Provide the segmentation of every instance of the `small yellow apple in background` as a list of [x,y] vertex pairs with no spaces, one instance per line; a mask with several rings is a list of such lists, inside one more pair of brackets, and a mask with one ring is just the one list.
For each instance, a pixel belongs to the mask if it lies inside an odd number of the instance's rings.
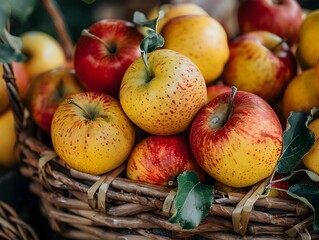
[[302,163],[304,164],[306,168],[316,173],[317,174],[319,174],[319,119],[315,119],[315,120],[309,123],[308,128],[314,133],[315,137],[315,142],[311,149],[308,152],[302,159]]
[[[12,66],[17,86],[21,100],[25,99],[29,84],[29,80],[28,75],[22,63],[14,62],[12,62]],[[0,112],[4,111],[9,105],[9,100],[7,91],[6,87],[6,83],[3,78],[3,67],[1,63],[0,66]]]
[[301,25],[299,36],[299,41],[296,54],[298,59],[300,63],[303,68],[308,68],[315,67],[319,57],[319,40],[318,42],[319,36],[319,9],[315,9],[317,10],[310,11],[306,16]]
[[189,58],[198,66],[204,77],[206,83],[210,83],[216,80],[220,76],[229,57],[229,49],[227,35],[225,30],[221,24],[218,21],[211,17],[206,15],[186,15],[184,16],[177,17],[166,23],[161,33],[165,40],[164,48],[173,50],[183,54]]
[[314,107],[319,107],[319,103],[318,86],[319,82],[316,76],[316,69],[312,67],[311,69],[305,70],[295,77],[294,77],[285,90],[283,97],[282,103],[283,115],[286,120],[289,116],[291,111],[303,111],[308,112]]
[[147,15],[150,20],[157,18],[158,14],[160,10],[164,11],[164,17],[160,19],[158,23],[157,30],[160,33],[163,27],[167,22],[176,17],[186,15],[208,15],[208,13],[203,9],[199,6],[193,3],[185,3],[171,4],[167,3],[169,4],[164,4],[160,6],[156,6],[153,8],[151,10]]
[[14,126],[14,119],[13,114],[11,109],[7,109],[7,110],[0,114],[0,135],[1,133],[0,142],[0,167],[8,167],[12,166],[17,163],[17,158],[15,154],[14,148],[16,140],[16,138]]
[[66,60],[65,54],[62,47],[57,40],[50,35],[46,33],[37,31],[29,31],[24,33],[20,36],[22,41],[22,52],[26,55],[28,59],[23,63],[26,69],[31,80],[39,74],[52,69],[56,68],[65,64]]

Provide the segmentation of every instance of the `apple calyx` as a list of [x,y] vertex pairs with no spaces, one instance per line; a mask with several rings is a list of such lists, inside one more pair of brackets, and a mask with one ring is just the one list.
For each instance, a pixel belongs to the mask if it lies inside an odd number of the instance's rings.
[[218,106],[217,106],[216,110],[212,116],[211,115],[210,127],[213,129],[218,129],[223,127],[227,122],[230,118],[232,114],[233,110],[233,103],[237,90],[237,88],[233,86],[232,85],[231,92],[229,99],[227,103],[221,104]]
[[133,22],[139,26],[150,28],[146,31],[147,35],[142,41],[140,47],[141,51],[141,55],[148,77],[147,82],[148,82],[154,77],[153,73],[150,68],[147,59],[147,54],[164,45],[164,38],[159,34],[157,30],[158,22],[164,15],[164,11],[160,10],[157,18],[150,20],[147,19],[144,13],[138,11],[134,12],[133,18]]
[[115,54],[116,52],[116,46],[113,44],[111,44],[111,45],[102,40],[102,39],[91,33],[86,29],[83,29],[81,33],[81,35],[83,35],[91,38],[98,41],[102,44],[103,44],[110,54]]
[[88,120],[94,120],[96,118],[96,114],[94,112],[90,112],[90,113],[87,111],[72,99],[69,99],[68,102],[68,104],[72,104],[79,108],[83,113],[84,118],[86,118]]

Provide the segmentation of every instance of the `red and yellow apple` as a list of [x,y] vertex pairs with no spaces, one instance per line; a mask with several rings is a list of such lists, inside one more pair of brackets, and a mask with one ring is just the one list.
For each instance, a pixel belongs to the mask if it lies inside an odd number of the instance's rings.
[[26,69],[31,82],[33,78],[42,73],[49,70],[54,69],[65,64],[66,60],[65,54],[63,49],[59,42],[53,37],[45,32],[37,31],[29,31],[24,33],[20,36],[22,41],[22,52],[27,56],[27,60],[23,63]]
[[203,169],[213,178],[231,187],[248,187],[264,179],[272,174],[280,156],[282,148],[282,128],[277,116],[268,103],[257,95],[248,92],[238,91],[232,99],[230,92],[221,94],[206,105],[201,110],[196,116],[191,126],[189,137],[192,151],[196,160]]
[[71,69],[57,68],[43,73],[34,78],[30,85],[27,97],[26,102],[27,107],[34,122],[43,130],[47,133],[51,133],[51,124],[53,116],[60,103],[67,97],[71,95],[76,93],[83,92],[83,89],[76,75],[75,76],[75,71]]
[[245,0],[240,2],[237,15],[238,19],[238,24],[240,32],[243,33],[254,31],[262,30],[271,32],[279,36],[284,39],[291,46],[297,43],[299,36],[299,31],[302,21],[302,8],[296,0]]
[[176,183],[177,176],[185,171],[194,171],[198,174],[201,181],[204,182],[205,178],[205,174],[201,168],[198,165],[194,158],[189,145],[188,138],[181,134],[175,134],[177,135],[163,136],[148,136],[136,144],[131,153],[128,159],[126,167],[126,174],[129,179],[160,185],[173,185],[174,181]]
[[287,193],[287,192],[291,185],[287,180],[282,180],[283,178],[284,177],[280,174],[276,172],[274,175],[273,179],[272,177],[272,181],[270,184],[270,190],[267,195],[267,197],[274,197],[285,198],[289,198],[289,196]]
[[120,90],[120,102],[123,109],[127,116],[139,127],[150,134],[157,135],[171,135],[185,131],[190,125],[193,119],[202,106],[206,105],[207,99],[207,94],[205,81],[199,69],[190,59],[183,55],[174,51],[166,49],[159,49],[148,54],[147,62],[149,67],[148,71],[141,57],[135,60],[128,68],[123,78]]
[[[15,79],[19,93],[19,97],[20,96],[22,101],[24,100],[27,93],[28,88],[29,84],[29,79],[26,71],[22,64],[17,62],[12,62],[12,66],[15,77]],[[1,63],[0,66],[0,77],[1,75],[0,84],[0,112],[4,111],[9,105],[9,100],[6,85],[6,83],[3,78],[3,67]]]
[[223,82],[227,85],[236,86],[239,90],[246,91],[256,94],[270,103],[280,98],[283,92],[291,80],[297,73],[297,62],[289,46],[278,36],[269,32],[263,31],[254,31],[239,36],[230,43],[230,57],[225,67],[223,74]]
[[106,93],[116,98],[118,98],[121,81],[124,74],[129,65],[138,57],[141,55],[140,45],[144,35],[140,33],[135,25],[129,21],[117,19],[105,19],[94,23],[80,36],[75,45],[74,60],[74,66],[77,74],[84,87],[89,91],[94,91]]
[[128,157],[134,144],[135,134],[133,125],[123,111],[118,100],[104,93],[92,92],[83,92],[71,96],[67,98],[60,104],[53,117],[51,129],[51,137],[53,146],[56,152],[61,159],[72,168],[81,172],[97,175],[103,174],[114,169],[122,164]]
[[188,57],[197,65],[204,77],[206,83],[210,83],[218,79],[222,72],[225,64],[229,57],[229,49],[227,35],[225,30],[219,22],[213,18],[207,15],[187,15],[183,16],[177,17],[166,23],[161,33],[165,40],[164,48],[176,51]]
[[11,109],[6,110],[0,114],[0,131],[1,135],[0,142],[0,167],[10,167],[16,164],[18,160],[17,155],[16,157],[15,151],[16,135],[14,127],[14,118],[13,113]]

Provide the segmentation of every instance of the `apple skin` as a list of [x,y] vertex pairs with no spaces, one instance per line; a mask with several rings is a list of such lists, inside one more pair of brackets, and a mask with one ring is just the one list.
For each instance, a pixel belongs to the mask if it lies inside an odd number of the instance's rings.
[[[24,101],[25,98],[28,90],[29,84],[29,78],[25,68],[24,67],[22,63],[16,62],[12,62],[12,68],[14,73],[15,79],[21,100]],[[6,83],[3,78],[3,67],[1,63],[0,66],[0,75],[2,79],[0,81],[0,113],[6,109],[9,105],[9,100],[6,85]]]
[[126,169],[126,174],[129,179],[165,186],[170,185],[176,180],[177,176],[185,171],[195,171],[198,175],[201,181],[205,182],[205,173],[198,165],[194,158],[190,148],[188,138],[181,134],[175,134],[177,135],[163,136],[148,136],[135,145],[128,159]]
[[0,114],[0,132],[2,136],[0,139],[0,167],[10,167],[18,163],[18,159],[15,153],[16,135],[14,127],[14,118],[12,110],[9,108]]
[[165,24],[161,33],[165,40],[164,48],[176,51],[190,58],[198,67],[202,73],[207,84],[211,83],[218,79],[222,73],[225,65],[229,57],[229,51],[228,40],[226,32],[222,25],[215,19],[207,15],[185,15],[174,18]]
[[218,83],[220,84],[216,84],[207,86],[207,92],[208,102],[212,100],[218,96],[219,95],[226,92],[231,92],[231,86],[226,85],[222,84]]
[[230,57],[225,67],[223,74],[223,82],[227,85],[235,86],[240,90],[251,92],[258,95],[270,103],[273,102],[279,98],[288,84],[297,73],[297,61],[289,46],[278,36],[269,32],[263,31],[257,31],[244,34],[233,40],[230,44]]
[[273,33],[279,36],[284,39],[291,46],[297,43],[299,36],[299,31],[302,21],[302,8],[296,0],[283,0],[279,1],[267,0],[245,0],[240,2],[237,13],[239,29],[241,33],[245,33],[253,31],[262,30],[268,31]]
[[159,49],[148,54],[148,64],[153,76],[148,76],[145,66],[141,57],[137,59],[129,66],[123,78],[120,90],[120,102],[125,113],[138,127],[151,134],[156,135],[170,135],[182,132],[189,128],[193,119],[197,113],[207,102],[207,94],[205,81],[198,67],[188,58],[181,54],[171,50],[165,49]]
[[[128,157],[134,144],[135,134],[133,125],[122,110],[118,100],[104,93],[92,92],[83,92],[71,96],[64,100],[60,105],[53,116],[51,136],[53,146],[58,156],[68,164],[72,168],[81,172],[97,175],[103,174],[114,169],[122,164]],[[71,99],[75,104],[70,103]]]
[[67,97],[71,95],[76,93],[83,92],[83,88],[79,82],[74,70],[70,69],[58,68],[43,73],[34,78],[30,85],[29,89],[27,94],[26,105],[34,122],[46,133],[50,134],[51,130],[51,124],[53,116],[60,103]]
[[38,75],[49,70],[54,69],[65,64],[66,63],[66,59],[64,51],[62,47],[58,41],[50,35],[44,32],[38,31],[29,31],[24,33],[20,36],[22,41],[22,52],[29,58],[23,63],[26,70],[31,81]]
[[105,19],[92,24],[88,29],[89,32],[99,38],[110,46],[114,52],[109,51],[105,45],[93,38],[83,35],[80,36],[75,45],[74,60],[74,66],[77,74],[84,87],[89,91],[104,92],[116,98],[118,98],[121,81],[124,74],[129,65],[138,57],[141,55],[140,44],[144,37],[138,30],[134,24],[125,20],[115,19]]
[[223,119],[228,117],[226,114],[229,104],[230,93],[223,93],[204,106],[194,119],[191,127],[189,136],[191,149],[197,162],[211,177],[231,187],[248,187],[271,175],[276,165],[281,153],[282,147],[282,128],[277,116],[268,103],[258,96],[248,92],[238,91],[235,96],[230,114],[225,124]]
[[[289,189],[291,185],[287,180],[283,180],[283,181],[272,183],[271,184],[271,188],[279,188],[277,189],[271,189],[268,194],[267,197],[277,197],[287,199],[291,197],[286,193],[288,192],[282,191],[283,190],[287,190]],[[276,172],[272,180],[274,181],[275,180],[282,179],[283,177],[282,175]],[[283,189],[281,190],[279,189]]]

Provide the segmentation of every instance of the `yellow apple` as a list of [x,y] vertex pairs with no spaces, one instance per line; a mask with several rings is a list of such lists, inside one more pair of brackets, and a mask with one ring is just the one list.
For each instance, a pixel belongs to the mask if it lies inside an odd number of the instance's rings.
[[198,67],[202,73],[207,84],[208,83],[213,82],[220,76],[229,57],[229,49],[227,35],[225,30],[219,22],[210,16],[198,15],[185,15],[173,19],[167,23],[165,25],[161,33],[165,40],[164,48],[173,50],[183,54],[192,60]]
[[308,152],[303,158],[302,161],[306,168],[316,173],[317,174],[319,174],[319,160],[318,162],[319,154],[319,119],[317,119],[313,121],[308,125],[308,128],[314,133],[315,137],[315,142],[311,149]]
[[193,3],[185,3],[171,4],[167,3],[169,4],[164,4],[160,6],[161,7],[155,6],[148,14],[148,19],[155,19],[158,15],[159,10],[163,10],[164,14],[163,18],[159,20],[157,28],[158,32],[162,32],[161,31],[164,25],[172,19],[179,16],[188,15],[208,15],[208,13],[203,9],[199,6]]
[[50,35],[46,33],[37,31],[29,31],[21,34],[22,46],[22,52],[26,55],[28,59],[24,63],[26,69],[31,80],[39,74],[44,72],[58,67],[66,63],[66,58],[63,49],[57,40]]
[[306,16],[301,25],[299,36],[299,42],[297,48],[297,57],[300,63],[303,68],[310,68],[316,66],[319,56],[319,46],[318,42],[319,36],[319,9],[315,9],[317,10],[310,11]]
[[319,96],[318,91],[319,85],[318,87],[319,82],[316,76],[316,68],[309,68],[311,69],[305,70],[295,77],[294,77],[285,90],[283,97],[282,103],[283,115],[286,120],[289,116],[291,111],[304,111],[308,112],[314,107],[319,107]]
[[14,126],[14,119],[13,114],[11,109],[7,109],[7,110],[0,114],[0,131],[1,135],[0,140],[0,166],[4,167],[8,167],[12,166],[17,163],[17,158],[15,154],[14,148],[16,140],[16,138]]

